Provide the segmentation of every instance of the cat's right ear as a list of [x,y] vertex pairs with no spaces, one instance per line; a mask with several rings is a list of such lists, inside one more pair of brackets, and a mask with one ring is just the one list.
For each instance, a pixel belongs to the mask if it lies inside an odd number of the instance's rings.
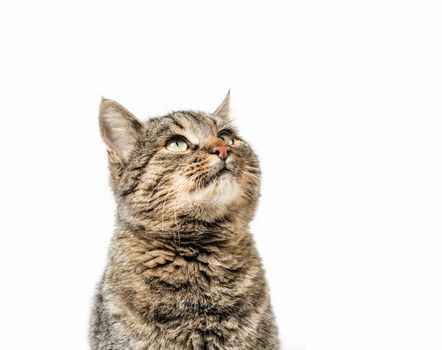
[[99,111],[99,122],[101,135],[107,147],[110,162],[123,164],[127,162],[136,142],[139,137],[142,126],[135,116],[118,103],[112,100],[102,99]]
[[223,119],[228,120],[230,119],[230,89],[229,89],[224,99],[220,105],[218,107],[213,114]]

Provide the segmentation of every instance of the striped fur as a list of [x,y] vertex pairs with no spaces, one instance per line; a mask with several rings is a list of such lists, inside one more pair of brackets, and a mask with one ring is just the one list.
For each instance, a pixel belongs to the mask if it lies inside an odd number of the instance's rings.
[[[92,314],[90,339],[92,350],[229,349],[278,349],[278,338],[263,269],[248,226],[254,214],[259,194],[260,172],[257,157],[229,121],[227,98],[214,114],[190,111],[178,112],[141,122],[116,102],[108,100],[102,102],[100,116],[101,131],[109,153],[110,180],[117,202],[116,228],[109,252],[108,263],[102,280],[99,284]],[[217,136],[221,130],[228,130],[234,138],[227,161],[232,170],[226,175],[217,176],[221,162],[216,154],[210,153],[211,145],[221,142]],[[170,152],[165,147],[170,136],[183,135],[189,142],[189,149],[184,152]]]

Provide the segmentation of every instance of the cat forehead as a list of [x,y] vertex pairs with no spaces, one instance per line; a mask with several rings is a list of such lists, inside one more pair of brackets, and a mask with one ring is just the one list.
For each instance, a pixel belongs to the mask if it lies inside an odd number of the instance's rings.
[[180,111],[171,113],[171,114],[148,121],[148,130],[149,128],[149,123],[155,122],[157,136],[168,135],[182,135],[187,137],[189,141],[196,144],[204,138],[217,134],[220,130],[227,129],[231,127],[228,122],[217,116],[202,112],[190,111]]

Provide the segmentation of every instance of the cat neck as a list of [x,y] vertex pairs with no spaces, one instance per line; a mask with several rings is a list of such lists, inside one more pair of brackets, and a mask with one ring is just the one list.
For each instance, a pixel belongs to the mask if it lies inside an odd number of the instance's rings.
[[166,247],[171,250],[178,252],[186,252],[190,251],[195,252],[219,250],[220,248],[235,245],[243,241],[244,236],[250,235],[247,223],[235,216],[229,214],[212,221],[207,221],[189,216],[180,216],[172,223],[167,223],[167,225],[162,225],[155,223],[140,224],[131,222],[120,217],[117,217],[117,227],[116,234],[119,239],[127,237],[136,237],[150,243],[154,248],[159,248]]

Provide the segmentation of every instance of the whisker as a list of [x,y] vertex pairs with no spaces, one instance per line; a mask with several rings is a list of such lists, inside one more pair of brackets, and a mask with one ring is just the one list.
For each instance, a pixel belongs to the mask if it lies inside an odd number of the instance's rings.
[[246,171],[242,169],[240,169],[240,172],[246,176],[250,177],[257,180],[259,182],[261,181],[261,177],[257,175],[253,174],[248,171]]

